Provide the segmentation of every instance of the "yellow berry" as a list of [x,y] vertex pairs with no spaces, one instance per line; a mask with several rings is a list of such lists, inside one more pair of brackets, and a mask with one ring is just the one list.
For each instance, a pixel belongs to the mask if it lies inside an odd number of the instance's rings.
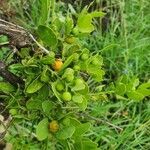
[[61,68],[63,64],[62,60],[60,59],[56,59],[53,65],[52,66],[55,71],[59,71]]
[[59,125],[57,121],[55,120],[54,120],[50,122],[49,127],[50,131],[54,133],[58,131],[59,129]]

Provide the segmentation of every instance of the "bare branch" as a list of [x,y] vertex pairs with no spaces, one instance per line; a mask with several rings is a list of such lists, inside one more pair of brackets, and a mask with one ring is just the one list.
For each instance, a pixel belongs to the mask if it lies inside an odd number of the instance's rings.
[[0,76],[1,76],[7,81],[11,84],[15,86],[17,86],[19,83],[21,87],[22,86],[24,85],[24,81],[20,78],[9,71],[7,69],[6,64],[5,66],[4,62],[0,61]]

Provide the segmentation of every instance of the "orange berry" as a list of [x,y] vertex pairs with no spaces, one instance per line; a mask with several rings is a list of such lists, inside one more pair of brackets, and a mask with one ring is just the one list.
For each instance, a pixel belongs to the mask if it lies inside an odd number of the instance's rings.
[[61,68],[63,64],[62,60],[60,59],[56,59],[53,65],[52,66],[55,71],[59,71]]
[[50,131],[54,133],[58,131],[59,129],[59,125],[57,121],[55,120],[54,120],[50,122],[49,127]]

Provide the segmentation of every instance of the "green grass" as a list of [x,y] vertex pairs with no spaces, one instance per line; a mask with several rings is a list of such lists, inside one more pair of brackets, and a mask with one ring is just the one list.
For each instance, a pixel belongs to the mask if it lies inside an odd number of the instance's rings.
[[[97,31],[93,33],[93,36],[91,36],[86,39],[87,43],[84,44],[94,52],[101,52],[104,59],[104,67],[106,70],[107,80],[112,81],[116,80],[119,76],[126,73],[129,77],[136,76],[140,78],[140,81],[147,81],[150,77],[150,51],[150,32],[149,28],[150,24],[150,15],[148,11],[149,9],[150,3],[146,0],[137,1],[137,0],[132,1],[128,0],[114,0],[112,1],[107,1],[108,5],[110,9],[110,15],[111,23],[108,30],[102,33],[101,26],[96,22],[98,27]],[[98,102],[90,106],[89,110],[88,119],[94,120],[94,124],[97,124],[93,128],[93,133],[91,136],[95,141],[99,143],[100,149],[105,150],[123,150],[142,150],[149,149],[150,145],[149,143],[150,139],[149,137],[150,131],[150,110],[149,112],[150,106],[149,98],[143,102],[137,103],[133,101],[114,101],[111,97],[108,102]],[[112,11],[111,8],[117,7],[117,11]],[[122,129],[123,130],[119,130],[118,127]]]
[[[114,75],[129,74],[127,75],[132,76],[134,75],[138,76],[143,80],[147,80],[150,76],[150,59],[149,61],[150,53],[149,51],[150,47],[150,42],[149,44],[150,36],[150,29],[149,31],[150,20],[149,22],[150,15],[148,11],[150,4],[147,0],[143,0],[139,1],[136,0],[132,1],[126,0],[128,1],[120,0],[114,0],[110,3],[109,1],[108,4],[110,7],[111,15],[110,13],[111,19],[111,24],[109,25],[109,29],[103,33],[99,30],[95,33],[95,36],[91,37],[88,45],[92,50],[97,52],[102,51],[102,54],[104,58],[105,63],[105,67],[111,75],[113,73]],[[117,11],[111,11],[112,7],[117,7]]]
[[[110,6],[114,5],[118,8],[118,12],[111,12],[111,21],[110,28],[104,34],[100,29],[94,34],[93,38],[88,39],[88,47],[94,51],[101,52],[104,58],[107,77],[109,80],[114,81],[119,76],[126,73],[129,77],[134,76],[139,77],[141,81],[148,80],[150,77],[150,37],[150,32],[149,28],[150,24],[150,15],[148,11],[150,4],[147,0],[143,0],[139,1],[135,0],[133,1],[115,0],[111,3],[108,2]],[[97,118],[105,121],[100,123],[93,128],[93,134],[96,140],[99,144],[102,150],[106,149],[117,150],[125,149],[126,150],[142,150],[149,149],[150,146],[149,142],[150,140],[149,136],[150,132],[150,113],[149,109],[150,105],[149,98],[147,100],[139,103],[122,101],[116,102],[111,102],[114,100],[112,99],[108,102],[100,103],[93,105],[90,108],[91,116],[95,116]],[[107,121],[118,127],[122,128],[122,131],[119,131],[106,123]],[[127,115],[123,116],[123,112],[127,112]]]

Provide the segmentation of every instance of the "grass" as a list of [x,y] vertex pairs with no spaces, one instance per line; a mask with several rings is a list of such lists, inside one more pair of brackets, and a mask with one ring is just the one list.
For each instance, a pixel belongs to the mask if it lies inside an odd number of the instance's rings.
[[[129,74],[127,75],[132,76],[134,75],[139,76],[142,80],[146,80],[149,78],[150,72],[150,68],[149,70],[150,63],[149,59],[150,53],[149,54],[150,42],[149,44],[150,37],[149,28],[150,20],[149,22],[150,15],[148,12],[148,7],[150,6],[149,2],[145,0],[137,1],[136,0],[131,2],[132,1],[126,0],[128,1],[120,0],[122,1],[113,0],[112,3],[108,2],[110,7],[111,24],[109,26],[110,28],[104,33],[98,30],[93,38],[90,38],[90,44],[87,45],[92,49],[92,50],[97,52],[102,51],[102,54],[104,58],[106,66],[106,68],[110,74],[112,73],[120,75],[121,74]],[[117,7],[117,11],[111,11],[112,7]]]
[[[111,1],[107,1],[110,9],[111,22],[110,27],[106,32],[102,32],[100,28],[95,32],[93,34],[89,39],[85,39],[89,43],[85,45],[94,52],[101,52],[104,58],[106,74],[108,80],[112,81],[118,77],[123,74],[127,74],[129,77],[134,76],[138,76],[141,81],[145,81],[149,79],[150,75],[150,51],[149,53],[150,45],[149,41],[150,39],[150,19],[149,9],[150,3],[146,0],[113,0]],[[102,101],[96,102],[90,105],[87,112],[87,119],[94,123],[95,125],[92,129],[90,135],[93,140],[97,142],[102,150],[142,150],[149,149],[150,145],[150,105],[149,98],[143,101],[137,103],[133,101],[117,101],[110,97],[109,101]],[[20,145],[20,149],[23,149],[23,145],[25,145],[25,141],[27,140],[27,144],[32,150],[32,146],[25,136],[21,135],[18,140],[19,140],[19,143],[15,143],[16,147]],[[117,7],[117,11],[111,11],[113,6]],[[24,20],[24,14],[20,13],[23,20]],[[36,145],[38,143],[33,143]],[[11,139],[16,141],[15,139]]]
[[[111,3],[108,2],[111,7],[115,4],[118,10],[115,12],[111,11],[111,22],[110,27],[104,34],[100,29],[95,33],[93,37],[90,38],[88,45],[92,50],[97,52],[101,52],[104,58],[105,63],[106,72],[109,79],[114,81],[117,77],[123,74],[127,74],[129,77],[134,76],[139,77],[141,81],[149,80],[150,74],[150,62],[149,58],[150,54],[149,50],[150,48],[150,42],[149,44],[150,36],[149,30],[150,20],[149,22],[150,15],[148,12],[148,7],[150,6],[150,2],[145,0],[137,1],[138,0],[131,1],[127,0],[127,1],[122,0],[120,1],[116,0]],[[99,143],[100,147],[102,150],[106,149],[119,150],[123,149],[128,150],[142,150],[149,149],[150,145],[149,143],[150,139],[148,135],[149,135],[150,131],[150,123],[149,119],[150,113],[149,109],[150,105],[149,98],[147,100],[139,103],[123,101],[115,102],[111,98],[109,102],[92,105],[90,108],[91,116],[95,116],[96,118],[100,118],[122,128],[122,131],[119,131],[105,123],[101,123],[93,128],[95,140]]]

